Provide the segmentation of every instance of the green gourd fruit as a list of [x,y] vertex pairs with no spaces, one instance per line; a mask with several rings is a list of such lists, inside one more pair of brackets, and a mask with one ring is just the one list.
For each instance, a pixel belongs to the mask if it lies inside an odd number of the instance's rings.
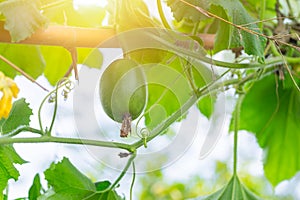
[[138,117],[142,112],[144,108],[146,101],[146,79],[144,74],[140,66],[135,61],[128,59],[117,59],[110,64],[105,70],[100,80],[100,98],[102,106],[106,114],[112,119],[117,122],[123,123],[122,126],[124,126],[124,118],[130,119],[130,122]]

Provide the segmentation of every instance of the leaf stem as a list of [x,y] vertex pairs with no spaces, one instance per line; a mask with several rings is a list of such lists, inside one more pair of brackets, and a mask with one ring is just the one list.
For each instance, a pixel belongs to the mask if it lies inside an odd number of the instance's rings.
[[234,136],[233,153],[233,174],[236,175],[237,175],[237,161],[238,143],[238,134],[239,126],[240,112],[241,106],[244,96],[244,94],[239,94],[238,100],[237,101],[235,110],[234,115]]
[[136,176],[136,172],[134,160],[132,163],[133,173],[132,180],[130,188],[130,200],[133,200],[133,189],[135,181]]
[[42,135],[43,135],[43,132],[40,130],[26,126],[20,126],[10,132],[6,133],[2,133],[2,137],[1,135],[0,139],[6,137],[12,137],[17,135],[22,132],[27,132],[36,133]]
[[131,156],[130,157],[127,162],[127,163],[121,173],[118,177],[110,187],[104,190],[97,192],[100,193],[105,193],[105,192],[113,190],[121,180],[127,172],[130,166],[134,160],[136,156],[136,152],[132,152]]
[[169,25],[165,16],[163,10],[161,2],[161,0],[157,0],[157,6],[159,14],[160,17],[163,24],[165,28],[170,29],[171,29],[170,25]]

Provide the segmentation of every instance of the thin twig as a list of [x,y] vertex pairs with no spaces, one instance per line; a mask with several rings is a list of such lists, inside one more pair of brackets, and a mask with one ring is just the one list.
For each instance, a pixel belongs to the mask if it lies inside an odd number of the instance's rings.
[[48,92],[50,91],[44,87],[40,84],[33,79],[35,78],[33,78],[25,72],[20,68],[6,58],[4,56],[0,55],[0,59],[6,63],[20,73],[29,80],[37,85],[44,90]]
[[69,67],[69,68],[66,73],[65,72],[64,78],[68,78],[72,71],[73,67],[72,63]]
[[74,71],[76,81],[77,80],[79,80],[78,74],[77,63],[77,52],[76,47],[72,47],[68,48],[65,48],[70,52],[72,60],[72,64],[71,65]]

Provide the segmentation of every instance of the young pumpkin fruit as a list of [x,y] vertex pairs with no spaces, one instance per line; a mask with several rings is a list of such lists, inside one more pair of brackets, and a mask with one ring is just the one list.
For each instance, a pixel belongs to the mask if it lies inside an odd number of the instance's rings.
[[137,118],[142,112],[144,108],[146,101],[146,82],[145,77],[142,70],[136,62],[132,60],[128,59],[117,59],[110,64],[104,72],[101,78],[100,83],[100,97],[101,103],[106,114],[112,119],[117,122],[122,123],[121,133],[121,137],[126,137],[131,131],[131,121]]

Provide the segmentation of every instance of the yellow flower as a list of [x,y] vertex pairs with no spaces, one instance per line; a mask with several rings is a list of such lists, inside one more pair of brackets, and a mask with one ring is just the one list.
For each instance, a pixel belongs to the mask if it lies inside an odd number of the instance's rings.
[[[0,120],[2,117],[7,118],[9,114],[12,107],[12,99],[13,97],[16,98],[19,91],[19,89],[16,84],[13,80],[7,77],[0,71],[0,91],[2,92],[2,96],[0,100]],[[1,92],[0,95],[1,97]]]

